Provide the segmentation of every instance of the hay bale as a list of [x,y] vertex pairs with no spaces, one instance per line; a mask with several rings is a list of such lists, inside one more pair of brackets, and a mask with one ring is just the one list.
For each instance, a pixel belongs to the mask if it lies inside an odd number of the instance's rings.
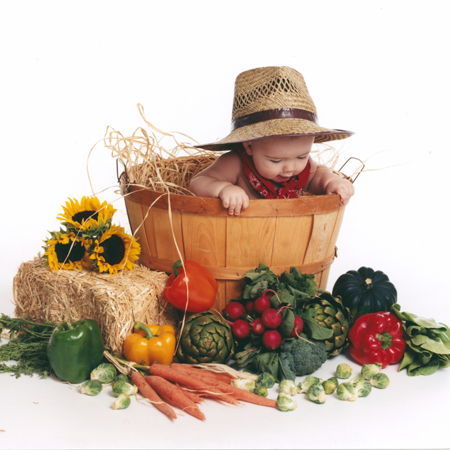
[[22,263],[13,281],[15,312],[16,317],[26,317],[38,322],[51,321],[57,324],[77,321],[87,318],[95,320],[100,325],[106,347],[117,353],[122,354],[123,342],[131,332],[136,321],[177,326],[177,314],[175,309],[162,298],[162,291],[166,283],[167,277],[166,273],[151,270],[143,266],[136,266],[133,270],[114,275],[85,271],[51,271],[41,258],[36,258],[32,261]]

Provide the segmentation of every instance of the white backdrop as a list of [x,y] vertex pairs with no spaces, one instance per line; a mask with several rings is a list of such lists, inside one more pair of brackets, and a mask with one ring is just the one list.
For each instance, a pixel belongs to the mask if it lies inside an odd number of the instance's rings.
[[[21,262],[30,260],[40,252],[48,231],[58,228],[57,214],[68,197],[77,198],[92,194],[87,169],[89,152],[89,174],[100,200],[117,201],[115,161],[100,142],[108,125],[127,135],[144,124],[135,105],[142,103],[147,119],[161,130],[182,132],[204,144],[228,135],[235,76],[244,70],[267,65],[289,65],[302,73],[317,107],[320,125],[351,130],[357,135],[334,145],[343,152],[342,163],[351,155],[367,161],[367,171],[355,182],[356,194],[348,206],[338,241],[339,254],[331,269],[329,289],[340,274],[364,265],[385,272],[396,285],[402,309],[450,324],[447,282],[449,263],[447,176],[450,165],[448,131],[450,96],[448,54],[448,2],[384,1],[363,2],[353,1],[237,1],[180,1],[76,1],[4,1],[0,3],[0,108],[2,185],[3,189],[0,228],[0,312],[13,315],[12,280]],[[403,434],[380,433],[371,440],[349,430],[348,440],[329,442],[317,428],[312,435],[302,434],[300,440],[283,435],[255,435],[253,440],[218,440],[220,408],[211,415],[203,443],[177,438],[171,431],[166,440],[142,441],[136,428],[130,441],[114,441],[99,433],[88,443],[75,439],[64,442],[64,447],[234,447],[372,448],[448,447],[439,419],[449,399],[449,374],[442,371],[431,378],[409,379],[405,373],[395,374],[401,387],[383,407],[394,408],[393,401],[408,405],[394,413],[392,420],[400,424]],[[0,422],[0,447],[63,448],[58,434],[43,443],[22,436],[17,442],[13,423],[7,428]],[[413,384],[427,391],[433,382],[441,403],[435,405],[433,420],[423,416],[423,433],[430,426],[432,433],[418,441],[418,419],[412,409],[426,409],[433,398],[421,397],[425,403],[415,402]],[[342,432],[344,423],[338,420],[342,411],[352,409],[339,405],[333,419],[324,415],[329,431]],[[128,227],[122,201],[115,220]],[[13,386],[22,386],[33,381],[19,380]],[[271,420],[286,421],[286,415],[280,414]],[[0,384],[13,383],[2,374]],[[370,404],[359,414],[370,414]],[[377,426],[373,416],[370,425]]]

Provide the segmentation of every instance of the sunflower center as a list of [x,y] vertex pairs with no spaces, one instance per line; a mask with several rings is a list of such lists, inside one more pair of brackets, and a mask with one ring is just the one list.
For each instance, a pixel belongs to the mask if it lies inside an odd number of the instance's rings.
[[72,216],[72,220],[81,224],[84,221],[86,221],[90,218],[97,220],[98,216],[98,212],[94,211],[90,211],[86,210],[87,211],[81,211],[77,213]]
[[104,250],[102,254],[107,264],[112,265],[119,264],[123,259],[125,255],[125,245],[123,241],[118,235],[113,235],[101,243]]
[[83,257],[86,251],[84,246],[79,242],[75,242],[73,246],[72,242],[67,244],[59,243],[55,244],[55,250],[57,257],[59,263],[63,263],[68,261],[75,262],[80,261]]

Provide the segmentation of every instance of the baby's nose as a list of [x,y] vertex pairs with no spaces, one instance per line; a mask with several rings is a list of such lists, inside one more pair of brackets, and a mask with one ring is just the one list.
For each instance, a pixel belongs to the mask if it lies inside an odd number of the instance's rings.
[[285,173],[289,173],[294,172],[295,168],[295,164],[292,162],[285,162],[283,166],[283,170]]

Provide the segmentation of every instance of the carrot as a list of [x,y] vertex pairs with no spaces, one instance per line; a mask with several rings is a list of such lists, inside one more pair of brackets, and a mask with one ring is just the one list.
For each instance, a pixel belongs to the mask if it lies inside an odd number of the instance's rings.
[[188,398],[180,388],[165,379],[158,376],[153,375],[145,377],[145,380],[158,394],[166,399],[176,407],[201,420],[205,420],[205,416],[194,402]]
[[[220,381],[216,381],[216,383],[212,386],[216,387],[225,393],[231,395],[237,399],[258,405],[263,406],[278,408],[277,403],[275,400],[270,399],[260,396],[248,391],[236,387]],[[210,380],[206,378],[200,374],[191,374],[191,376],[196,377],[205,382]]]
[[137,371],[133,371],[131,377],[132,382],[137,386],[140,393],[145,397],[152,402],[152,405],[162,412],[168,417],[172,420],[177,418],[175,411],[161,399],[151,386],[146,382],[144,377]]
[[186,373],[198,373],[211,376],[213,378],[224,382],[230,384],[232,379],[235,378],[230,375],[225,373],[219,373],[210,371],[206,369],[201,369],[190,366],[184,364],[176,363],[172,363],[171,366],[173,368],[182,371]]
[[150,373],[153,375],[158,375],[167,380],[193,388],[200,391],[209,397],[224,401],[228,403],[235,404],[240,403],[233,397],[225,394],[220,390],[201,380],[185,373],[162,364],[152,364],[150,367]]
[[193,402],[198,403],[204,402],[204,399],[199,395],[198,395],[195,393],[190,389],[188,387],[177,384],[178,387],[183,391],[185,395],[193,401]]

